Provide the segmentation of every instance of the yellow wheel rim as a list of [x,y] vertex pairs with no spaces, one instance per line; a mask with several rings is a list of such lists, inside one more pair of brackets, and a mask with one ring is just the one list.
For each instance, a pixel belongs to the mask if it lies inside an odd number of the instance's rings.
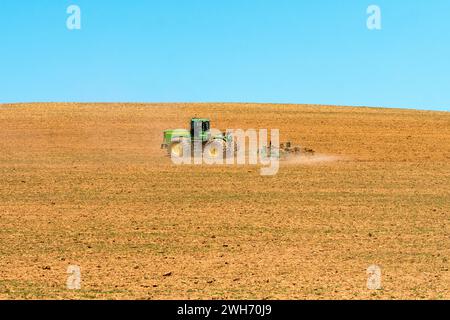
[[173,154],[178,157],[181,157],[183,153],[183,149],[181,144],[179,143],[175,144],[172,148],[172,154]]
[[215,157],[213,158],[217,157],[218,153],[218,151],[216,147],[212,147],[211,149],[210,147],[209,154],[210,157]]

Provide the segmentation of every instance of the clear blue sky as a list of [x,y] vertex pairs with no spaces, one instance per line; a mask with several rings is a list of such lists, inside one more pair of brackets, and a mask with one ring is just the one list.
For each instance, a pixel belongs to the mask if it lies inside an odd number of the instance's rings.
[[[145,0],[0,0],[0,102],[64,101],[185,102],[271,102],[377,106],[443,110],[450,111],[450,0],[376,0],[370,1],[358,0]],[[379,5],[382,11],[382,31],[369,31],[366,26],[366,9],[371,4]],[[82,30],[69,31],[66,27],[67,7],[72,3],[81,7]]]

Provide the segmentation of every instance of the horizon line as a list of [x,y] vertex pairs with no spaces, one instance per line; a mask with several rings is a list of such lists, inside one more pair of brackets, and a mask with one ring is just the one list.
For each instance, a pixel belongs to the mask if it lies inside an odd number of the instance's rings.
[[30,101],[26,102],[0,102],[0,106],[9,105],[45,104],[82,104],[86,105],[91,104],[124,104],[129,105],[133,104],[146,105],[155,105],[159,104],[163,105],[178,104],[225,104],[246,105],[244,104],[253,105],[271,105],[312,106],[323,107],[352,108],[387,109],[398,110],[424,111],[435,112],[450,112],[450,108],[444,109],[432,108],[428,109],[417,107],[392,107],[380,106],[358,105],[331,104],[315,103],[300,103],[266,102],[241,102],[232,101],[222,102],[214,101],[216,102],[208,101],[199,102],[193,101],[187,102],[185,101],[159,102],[127,101],[129,102],[119,101],[45,101]]

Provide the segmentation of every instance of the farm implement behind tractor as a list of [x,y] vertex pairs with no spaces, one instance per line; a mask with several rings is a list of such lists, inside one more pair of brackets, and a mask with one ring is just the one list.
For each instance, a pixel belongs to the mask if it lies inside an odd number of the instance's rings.
[[[235,151],[234,154],[240,149],[240,143],[239,139],[235,139],[232,134],[224,132],[218,132],[212,133],[209,119],[203,118],[192,118],[190,130],[184,129],[171,129],[163,131],[163,142],[160,149],[166,149],[169,156],[180,158],[184,156],[185,150],[195,151],[194,144],[201,145],[202,156],[211,159],[225,158],[231,148]],[[270,141],[267,146],[260,147],[257,151],[263,157],[277,158],[281,160],[288,158],[291,155],[299,155],[304,153],[309,154],[315,154],[312,149],[303,148],[299,146],[294,146],[289,142],[282,143],[278,146],[273,145]],[[240,142],[245,143],[245,140]]]
[[259,151],[264,157],[268,157],[277,158],[281,160],[285,160],[293,155],[314,155],[314,150],[307,148],[303,148],[299,146],[294,146],[289,142],[280,143],[279,147],[272,145],[270,142],[268,146],[260,148]]

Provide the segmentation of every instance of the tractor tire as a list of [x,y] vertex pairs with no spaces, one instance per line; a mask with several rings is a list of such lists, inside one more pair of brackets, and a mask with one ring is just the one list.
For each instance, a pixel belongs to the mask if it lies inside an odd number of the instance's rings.
[[181,158],[186,155],[184,154],[186,150],[189,150],[189,141],[186,140],[188,139],[179,139],[181,140],[172,141],[169,145],[167,151],[168,149],[168,155],[171,157]]
[[217,139],[216,139],[207,143],[204,148],[203,153],[203,157],[207,159],[212,160],[225,159],[226,155],[226,145],[225,141]]
[[238,142],[236,141],[237,142],[233,142],[234,153],[237,154],[237,153],[240,149],[241,148]]

